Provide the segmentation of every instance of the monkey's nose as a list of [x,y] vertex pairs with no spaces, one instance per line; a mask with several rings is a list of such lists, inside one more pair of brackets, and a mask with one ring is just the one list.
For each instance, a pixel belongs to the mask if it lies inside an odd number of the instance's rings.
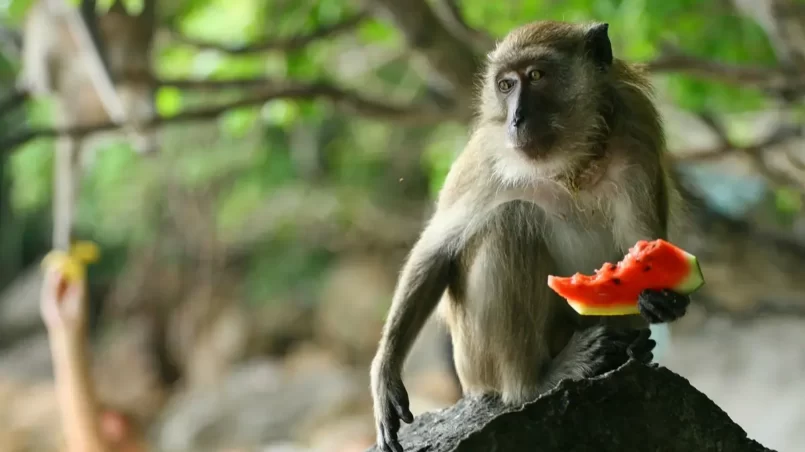
[[512,126],[517,127],[521,126],[525,119],[525,114],[524,110],[522,106],[518,106],[515,110],[512,121]]

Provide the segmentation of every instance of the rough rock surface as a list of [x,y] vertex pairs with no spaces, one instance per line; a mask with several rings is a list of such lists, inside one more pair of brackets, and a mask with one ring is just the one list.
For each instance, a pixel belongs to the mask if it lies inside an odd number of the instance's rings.
[[[496,398],[463,399],[450,408],[421,415],[410,425],[404,425],[400,433],[400,442],[406,452],[441,452],[452,451],[471,452],[508,451],[571,452],[575,451],[660,452],[739,452],[772,451],[748,437],[744,430],[706,396],[691,386],[686,379],[663,367],[649,367],[633,361],[614,371],[596,378],[576,382],[566,381],[535,401],[521,407],[505,408]],[[380,451],[375,446],[368,451]]]

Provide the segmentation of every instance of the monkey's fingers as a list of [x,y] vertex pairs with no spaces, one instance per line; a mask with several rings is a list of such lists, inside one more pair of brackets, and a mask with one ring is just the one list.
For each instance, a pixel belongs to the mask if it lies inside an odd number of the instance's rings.
[[640,353],[634,350],[630,349],[628,352],[630,357],[635,360],[644,364],[650,364],[653,360],[654,357],[652,352]]
[[645,290],[640,295],[638,299],[638,309],[641,315],[652,324],[657,323],[666,323],[674,321],[684,314],[686,307],[682,308],[674,305],[671,298],[661,291],[649,290]]
[[632,358],[645,364],[649,364],[653,359],[653,350],[656,346],[656,341],[650,338],[651,333],[649,329],[644,329],[639,331],[637,338],[628,348],[627,352],[630,358]]
[[385,452],[405,452],[399,443],[397,435],[397,431],[399,427],[399,421],[396,420],[397,427],[394,426],[395,422],[394,420],[387,419],[378,423],[377,430],[378,428],[378,434],[377,445]]
[[593,374],[598,375],[615,369],[627,362],[629,358],[628,351],[629,346],[638,339],[639,332],[635,330],[625,329],[619,329],[604,327],[600,334],[602,334],[601,340],[596,343],[593,351],[594,355]]
[[410,410],[410,403],[406,388],[402,387],[395,388],[393,401],[392,402],[393,408],[401,420],[409,424],[413,421],[413,415]]
[[686,312],[691,300],[689,295],[683,295],[673,291],[669,290],[662,290],[663,294],[669,302],[671,309],[675,315],[679,318],[683,316]]

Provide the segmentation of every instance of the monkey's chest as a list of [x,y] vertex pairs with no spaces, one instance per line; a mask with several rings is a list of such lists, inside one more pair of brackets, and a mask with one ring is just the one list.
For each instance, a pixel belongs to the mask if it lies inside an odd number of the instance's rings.
[[555,274],[559,276],[568,276],[578,272],[586,274],[592,274],[594,270],[601,267],[605,262],[617,260],[622,253],[617,245],[613,232],[605,222],[581,224],[560,220],[546,221],[545,232],[547,249],[553,259]]
[[459,293],[463,294],[470,306],[475,305],[480,309],[500,309],[495,304],[489,305],[483,300],[511,300],[517,304],[537,302],[550,293],[546,283],[548,275],[567,276],[577,272],[591,273],[605,262],[615,260],[621,254],[615,244],[614,235],[603,219],[599,222],[560,219],[546,214],[544,210],[532,203],[518,201],[505,204],[494,211],[486,229],[477,236],[463,257],[465,273],[459,275]]

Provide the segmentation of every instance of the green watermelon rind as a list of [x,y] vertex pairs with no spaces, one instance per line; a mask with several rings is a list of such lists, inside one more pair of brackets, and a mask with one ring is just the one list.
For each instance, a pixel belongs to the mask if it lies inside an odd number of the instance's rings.
[[698,261],[697,257],[683,250],[679,250],[683,253],[685,259],[689,266],[689,271],[687,276],[678,284],[671,288],[674,291],[682,295],[688,295],[696,291],[703,286],[705,282],[699,261]]

